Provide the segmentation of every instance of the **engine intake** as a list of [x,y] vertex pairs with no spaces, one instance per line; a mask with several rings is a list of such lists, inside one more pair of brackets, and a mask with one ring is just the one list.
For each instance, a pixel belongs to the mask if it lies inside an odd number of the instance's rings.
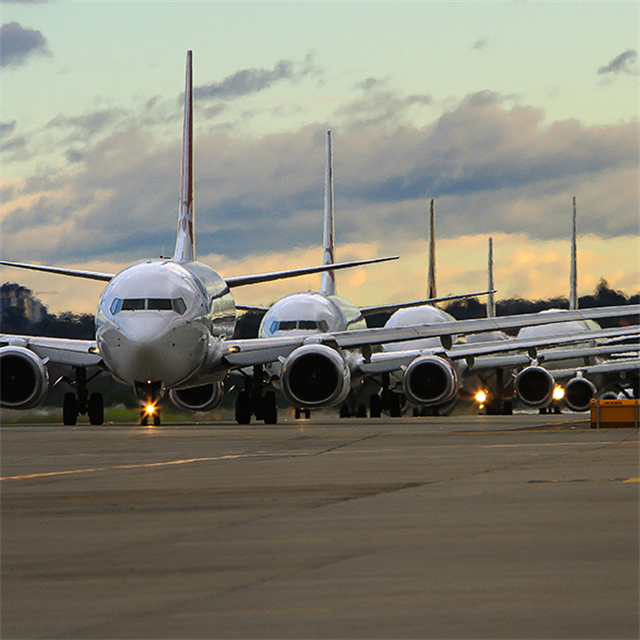
[[199,386],[180,389],[172,389],[169,393],[169,397],[173,404],[180,409],[192,411],[208,411],[216,408],[221,402],[223,395],[223,385],[220,381],[208,384]]
[[341,403],[347,396],[351,386],[351,377],[350,370],[343,356],[336,350],[325,345],[303,345],[292,352],[283,363],[282,372],[282,391],[289,402],[295,406],[306,408],[313,408]]
[[449,402],[456,396],[458,388],[458,381],[457,374],[450,362],[438,356],[425,355],[419,357],[412,361],[403,373],[403,386],[405,395],[411,403],[419,405],[437,405]]
[[535,408],[547,406],[551,402],[555,383],[553,376],[544,368],[536,365],[532,365],[522,370],[515,378],[515,390],[519,399],[525,404]]
[[24,347],[12,346],[0,347],[0,406],[15,409],[29,409],[39,406],[45,398],[48,390],[48,370],[44,361],[32,351]]
[[580,412],[587,411],[590,407],[590,402],[596,393],[596,388],[588,379],[581,377],[575,377],[566,384],[565,391],[565,401],[569,409],[573,411]]

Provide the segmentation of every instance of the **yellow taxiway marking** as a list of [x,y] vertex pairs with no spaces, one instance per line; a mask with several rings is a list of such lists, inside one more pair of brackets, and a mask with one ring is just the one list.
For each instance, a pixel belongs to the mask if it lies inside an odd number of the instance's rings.
[[270,454],[263,452],[257,452],[255,453],[231,454],[217,456],[181,459],[161,462],[129,464],[77,469],[46,472],[0,477],[0,481],[18,480],[35,479],[58,476],[80,474],[112,470],[119,470],[160,467],[166,466],[190,464],[200,462],[207,462],[252,457],[273,457],[290,455],[292,454]]
[[640,483],[640,478],[628,478],[628,479],[621,481],[624,483]]

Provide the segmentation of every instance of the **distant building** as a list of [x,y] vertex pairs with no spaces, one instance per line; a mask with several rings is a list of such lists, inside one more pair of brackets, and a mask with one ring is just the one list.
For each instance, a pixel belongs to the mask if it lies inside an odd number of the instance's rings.
[[4,283],[0,288],[0,313],[7,308],[14,307],[20,309],[28,321],[32,323],[39,323],[47,314],[47,309],[33,294],[31,290],[23,286],[13,283]]

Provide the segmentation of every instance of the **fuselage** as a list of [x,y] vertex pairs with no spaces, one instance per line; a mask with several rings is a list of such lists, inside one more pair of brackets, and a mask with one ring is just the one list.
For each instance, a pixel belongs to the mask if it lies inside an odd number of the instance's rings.
[[175,388],[188,381],[195,383],[207,355],[219,339],[232,336],[235,328],[236,314],[234,299],[224,279],[208,266],[195,261],[185,262],[157,259],[136,263],[120,272],[111,280],[100,298],[96,315],[96,334],[97,344],[105,364],[115,377],[135,388],[152,385],[156,396],[166,389]]
[[347,300],[337,295],[327,295],[317,292],[301,292],[286,296],[272,305],[263,318],[259,330],[260,338],[269,337],[326,333],[366,328],[366,323],[359,309]]

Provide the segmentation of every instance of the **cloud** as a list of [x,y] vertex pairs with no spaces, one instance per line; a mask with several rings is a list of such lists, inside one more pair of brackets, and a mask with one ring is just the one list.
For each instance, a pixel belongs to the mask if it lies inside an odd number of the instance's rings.
[[[569,237],[572,196],[578,197],[580,232],[611,238],[638,233],[638,125],[635,121],[607,126],[586,126],[574,120],[546,123],[543,110],[515,103],[513,97],[489,92],[473,93],[422,128],[401,122],[399,116],[414,98],[377,91],[373,82],[371,91],[336,111],[332,119],[338,243],[379,243],[381,254],[394,255],[401,244],[426,233],[425,218],[430,197],[436,198],[439,238],[500,232],[527,234],[531,239],[545,241]],[[180,175],[180,125],[172,122],[173,140],[151,125],[161,121],[158,104],[151,111],[111,117],[104,113],[52,120],[47,131],[64,137],[54,162],[40,162],[30,176],[9,188],[3,204],[3,234],[6,259],[31,259],[47,263],[70,263],[91,259],[122,262],[170,253],[174,246]],[[308,250],[319,246],[322,234],[326,124],[316,124],[293,131],[260,137],[243,137],[227,129],[203,128],[195,134],[197,252],[237,260],[280,251]],[[150,126],[139,126],[144,117],[150,119]]]
[[629,49],[616,57],[606,65],[599,68],[597,72],[600,75],[616,74],[638,75],[638,70],[635,65],[637,61],[638,55],[636,50]]
[[313,57],[310,53],[302,64],[289,60],[279,60],[272,69],[262,69],[254,68],[241,70],[227,77],[219,83],[214,83],[194,88],[194,98],[207,100],[212,99],[228,100],[257,93],[266,89],[280,81],[286,80],[294,83],[298,82],[304,77],[311,74],[315,75],[319,73],[315,66]]
[[16,67],[25,63],[29,57],[35,54],[44,55],[49,55],[46,39],[40,31],[23,27],[17,22],[4,23],[0,28],[1,67]]

